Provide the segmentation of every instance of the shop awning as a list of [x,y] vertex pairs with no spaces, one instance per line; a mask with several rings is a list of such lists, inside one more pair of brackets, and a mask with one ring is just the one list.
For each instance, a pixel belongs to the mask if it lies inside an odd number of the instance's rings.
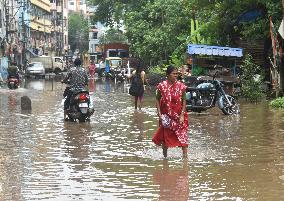
[[201,45],[193,44],[189,44],[188,47],[188,54],[193,55],[209,55],[216,56],[235,57],[242,57],[243,55],[243,49],[241,48],[235,48],[227,47],[215,46]]

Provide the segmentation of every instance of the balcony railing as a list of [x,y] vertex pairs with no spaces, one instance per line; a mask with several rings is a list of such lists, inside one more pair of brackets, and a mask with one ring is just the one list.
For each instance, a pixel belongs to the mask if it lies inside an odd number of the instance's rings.
[[48,0],[31,0],[31,2],[30,0],[31,4],[36,5],[36,6],[41,8],[49,12],[50,12],[51,6],[50,1]]

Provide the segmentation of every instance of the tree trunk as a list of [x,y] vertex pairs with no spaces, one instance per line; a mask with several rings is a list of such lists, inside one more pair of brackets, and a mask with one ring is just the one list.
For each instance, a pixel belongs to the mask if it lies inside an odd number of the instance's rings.
[[[280,66],[281,64],[280,69],[280,79],[281,83],[280,81],[281,87],[281,92],[282,92],[281,96],[283,96],[284,92],[284,69],[281,68],[281,66],[283,66],[283,58],[281,58],[282,62],[281,60],[280,63],[281,61]],[[284,0],[282,0],[282,19],[284,22]],[[280,36],[280,42],[279,40],[280,45],[282,43],[283,45],[283,38],[282,41]],[[284,25],[283,28],[284,29]],[[282,31],[284,32],[284,30]],[[281,56],[283,57],[283,55]]]

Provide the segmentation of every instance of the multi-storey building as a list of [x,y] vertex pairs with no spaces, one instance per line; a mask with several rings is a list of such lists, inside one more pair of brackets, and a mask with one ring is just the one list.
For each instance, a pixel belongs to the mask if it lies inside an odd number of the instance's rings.
[[25,66],[28,58],[29,53],[33,53],[31,46],[28,42],[28,40],[30,37],[30,20],[29,11],[30,5],[28,0],[19,0],[18,3],[17,17],[18,21],[17,35],[19,39],[16,46],[17,46],[17,53],[18,53],[16,62]]
[[17,49],[18,38],[17,31],[18,27],[16,15],[17,11],[17,2],[14,0],[3,0],[2,8],[3,8],[1,12],[2,12],[3,20],[1,19],[3,23],[2,30],[3,31],[1,35],[3,36],[2,39],[1,43],[2,47],[2,52],[3,56],[5,56],[14,60],[14,54],[16,53]]
[[70,12],[75,12],[83,14],[81,15],[86,15],[87,13],[87,7],[86,0],[67,0],[69,1],[68,4],[68,8]]
[[3,74],[3,66],[7,66],[12,62],[16,62],[18,66],[26,66],[26,62],[28,61],[30,56],[45,55],[64,55],[68,49],[68,0],[1,0],[0,5],[0,73]]
[[52,28],[52,42],[54,45],[54,52],[57,56],[58,55],[66,54],[69,48],[68,45],[68,4],[67,0],[50,0],[51,4],[51,8]]
[[32,47],[35,54],[40,55],[46,54],[50,54],[52,50],[51,49],[51,30],[52,26],[51,19],[51,9],[50,1],[48,0],[30,0],[30,5],[29,12],[30,18],[30,39],[29,43],[31,47]]
[[103,52],[101,47],[99,43],[100,42],[99,39],[103,34],[105,30],[105,27],[99,22],[98,22],[95,24],[93,24],[91,19],[94,14],[96,10],[96,7],[92,6],[94,7],[88,7],[87,11],[89,26],[89,51],[90,59],[95,61],[96,63],[102,56]]
[[5,30],[4,15],[5,17],[4,12],[4,5],[2,4],[0,4],[0,42],[2,42],[4,38],[6,33],[5,34]]

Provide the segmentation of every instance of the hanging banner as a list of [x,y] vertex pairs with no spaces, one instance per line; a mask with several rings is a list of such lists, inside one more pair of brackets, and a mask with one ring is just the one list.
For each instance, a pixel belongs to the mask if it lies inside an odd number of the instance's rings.
[[281,55],[280,53],[282,52],[281,49],[279,42],[277,38],[277,33],[275,29],[272,21],[272,17],[270,15],[270,32],[272,45],[273,55],[274,60],[273,61],[274,66],[279,67],[280,67],[281,59]]
[[278,30],[278,31],[281,36],[283,40],[284,38],[284,21],[283,19]]

